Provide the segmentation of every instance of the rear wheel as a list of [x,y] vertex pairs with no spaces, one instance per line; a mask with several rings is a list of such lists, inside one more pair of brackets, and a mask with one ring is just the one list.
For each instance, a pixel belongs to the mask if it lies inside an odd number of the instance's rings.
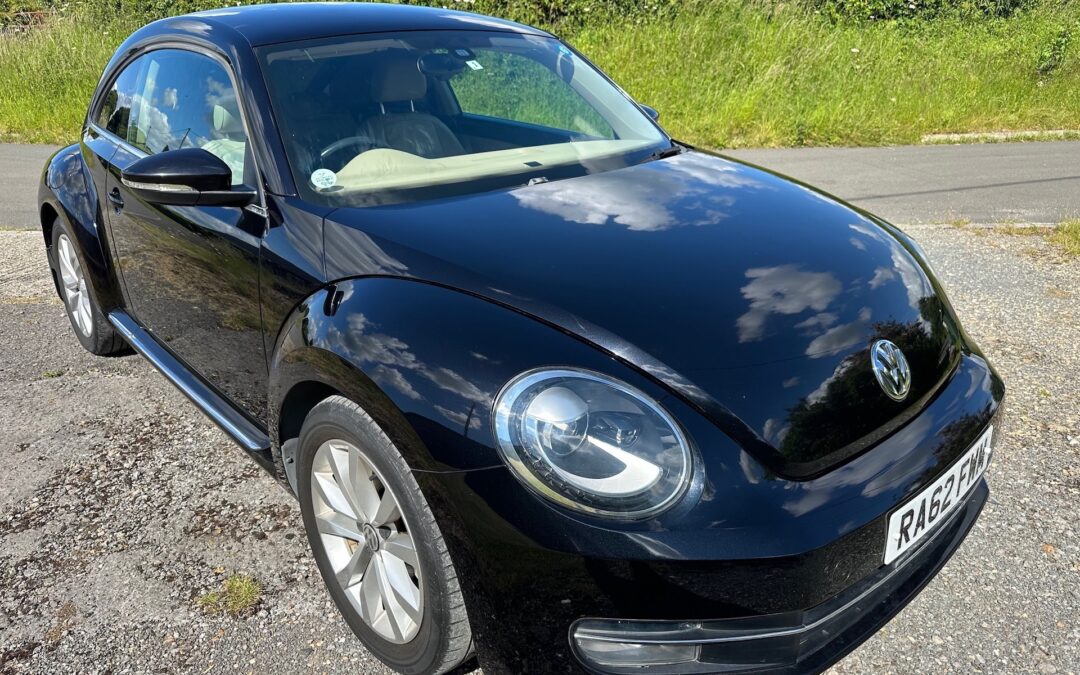
[[471,654],[471,632],[456,574],[434,517],[403,457],[385,434],[357,404],[336,395],[317,405],[306,418],[299,439],[299,495],[305,526],[315,559],[333,600],[352,630],[376,657],[400,672],[418,675],[443,673],[460,665]]
[[64,222],[57,218],[52,227],[52,252],[54,267],[58,275],[58,286],[76,336],[84,348],[96,355],[107,355],[125,351],[127,346],[100,309],[95,299],[91,282],[84,272],[84,265],[74,236]]

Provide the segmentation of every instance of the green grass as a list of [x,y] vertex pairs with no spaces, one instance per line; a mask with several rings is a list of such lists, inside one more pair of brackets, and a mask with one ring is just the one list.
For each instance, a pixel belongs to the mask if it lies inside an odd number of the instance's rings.
[[[660,109],[664,126],[682,140],[708,147],[895,144],[916,143],[928,133],[1012,130],[1080,129],[1080,41],[1071,37],[1080,31],[1080,1],[1047,2],[1007,19],[945,18],[927,21],[834,24],[787,4],[718,0],[707,9],[666,19],[607,20],[563,30],[563,35],[608,72],[636,99]],[[0,39],[0,139],[55,143],[75,139],[88,100],[108,56],[134,26],[115,22],[104,27],[64,15],[49,28],[33,31],[27,36]]]
[[235,616],[244,616],[250,614],[261,598],[262,592],[261,584],[255,579],[249,576],[241,574],[234,574],[225,579],[220,589],[203,594],[197,599],[197,603],[206,611],[212,614],[225,612]]
[[102,28],[69,16],[59,17],[50,27],[32,31],[25,35],[0,38],[0,115],[0,139],[25,142],[74,142],[83,122],[90,97],[104,67],[116,47],[134,28],[117,24]]
[[1050,241],[1059,247],[1069,255],[1080,256],[1080,220],[1070,220],[1059,224],[1049,236]]
[[1008,129],[1080,129],[1080,61],[1074,51],[1066,51],[1048,75],[1038,72],[1048,45],[1055,45],[1063,26],[1076,26],[1080,17],[1080,4],[1073,3],[1054,9],[1047,7],[1004,20],[943,20],[907,24],[831,25],[793,11],[772,16],[739,3],[721,2],[711,13],[688,20],[630,28],[613,25],[585,28],[574,38],[575,45],[613,75],[633,97],[660,110],[665,127],[690,142],[710,146],[852,145],[918,143],[924,133],[986,131]]

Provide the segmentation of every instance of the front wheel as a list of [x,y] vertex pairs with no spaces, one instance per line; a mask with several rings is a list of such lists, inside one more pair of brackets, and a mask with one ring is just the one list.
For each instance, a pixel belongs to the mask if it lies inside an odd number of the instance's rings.
[[98,305],[93,292],[92,281],[87,277],[76,238],[63,221],[57,219],[53,222],[51,251],[53,267],[57,276],[57,285],[66,307],[68,316],[76,336],[84,348],[96,355],[108,355],[127,351],[127,345],[111,325]]
[[336,395],[318,404],[305,419],[299,439],[299,494],[304,523],[315,559],[333,600],[352,630],[375,656],[394,669],[412,675],[445,673],[463,663],[472,650],[471,632],[456,574],[434,517],[403,457],[385,434],[357,404]]

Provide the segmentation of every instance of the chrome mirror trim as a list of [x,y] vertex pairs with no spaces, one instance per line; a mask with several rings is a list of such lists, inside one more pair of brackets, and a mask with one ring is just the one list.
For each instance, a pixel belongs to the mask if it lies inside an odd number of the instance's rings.
[[122,176],[121,181],[124,186],[133,189],[150,191],[168,193],[196,193],[199,191],[189,186],[176,184],[156,183],[140,182],[130,180]]

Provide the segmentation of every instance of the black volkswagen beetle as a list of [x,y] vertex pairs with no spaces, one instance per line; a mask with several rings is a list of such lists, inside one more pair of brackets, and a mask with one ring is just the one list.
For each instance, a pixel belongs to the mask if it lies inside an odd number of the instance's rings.
[[49,159],[40,186],[40,217],[53,276],[80,343],[97,355],[136,349],[258,462],[296,493],[317,565],[343,618],[375,656],[404,673],[442,673],[477,660],[487,672],[704,673],[818,672],[858,645],[910,601],[957,549],[987,500],[985,470],[1004,385],[961,326],[918,245],[895,227],[797,182],[676,142],[656,124],[656,111],[636,103],[573,49],[541,30],[473,14],[402,6],[297,4],[224,9],[158,21],[132,34],[107,65],[78,141]]

